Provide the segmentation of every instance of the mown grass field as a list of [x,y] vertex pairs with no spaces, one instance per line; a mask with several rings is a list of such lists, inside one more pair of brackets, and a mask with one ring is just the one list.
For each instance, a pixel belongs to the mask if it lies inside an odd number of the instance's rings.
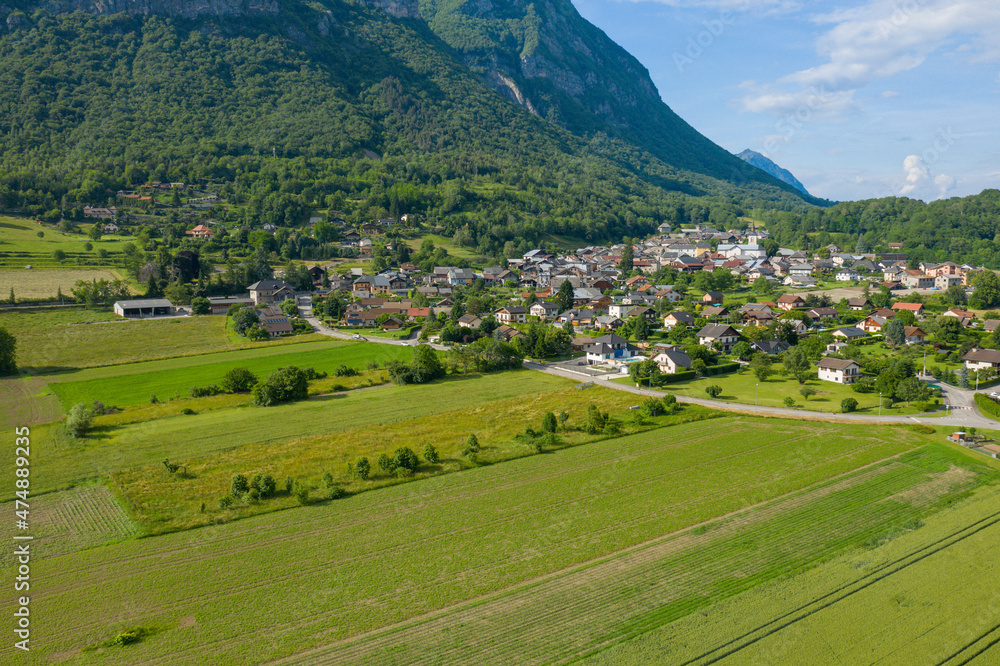
[[920,529],[891,531],[892,539],[874,548],[857,548],[798,575],[771,581],[719,603],[708,609],[643,634],[584,661],[593,664],[639,665],[661,660],[679,664],[778,664],[857,663],[936,664],[994,664],[1000,660],[1000,593],[992,583],[1000,573],[995,547],[1000,535],[1000,494],[995,486],[981,489],[945,511],[923,518]]
[[[914,507],[898,494],[919,486],[950,465],[973,467],[964,455],[939,446],[912,452],[932,439],[904,428],[886,427],[874,432],[864,426],[728,417],[676,426],[391,487],[345,499],[206,528],[104,546],[37,562],[32,574],[45,582],[45,593],[33,601],[32,613],[47,619],[45,640],[30,655],[41,663],[53,657],[84,664],[120,659],[147,664],[258,662],[297,655],[302,662],[387,663],[530,663],[572,658],[636,629],[664,622],[686,602],[694,609],[758,583],[818,561],[933,507]],[[149,634],[125,653],[82,652],[84,647],[138,626]],[[668,544],[676,531],[721,516],[724,520],[687,533],[707,541]],[[764,516],[727,514],[790,493],[795,495],[759,507]],[[900,453],[904,456],[830,482],[829,478]],[[970,487],[988,475],[975,466]],[[700,601],[688,599],[691,589],[707,596]],[[0,647],[0,659],[13,650],[9,644]]]
[[30,308],[13,310],[0,310],[0,327],[4,327],[18,339],[17,355],[19,368],[27,374],[52,373],[81,368],[115,365],[234,349],[269,347],[327,339],[315,334],[297,336],[259,343],[250,342],[243,338],[230,339],[226,327],[226,317],[216,316],[189,317],[126,322],[109,311],[90,311],[80,308]]
[[[90,403],[96,400],[121,407],[149,403],[151,394],[163,400],[176,396],[189,397],[191,388],[219,384],[229,370],[239,367],[250,368],[261,380],[276,368],[288,366],[309,367],[332,374],[341,364],[363,372],[368,361],[383,364],[390,360],[408,361],[413,354],[410,347],[340,341],[327,338],[323,341],[208,354],[89,370],[56,379],[50,386],[67,409],[78,402]],[[324,383],[331,385],[338,382],[332,381]],[[75,381],[64,381],[72,377]]]
[[[814,379],[800,385],[796,379],[783,377],[776,373],[781,369],[781,363],[776,363],[771,367],[777,372],[761,383],[751,371],[707,377],[665,385],[662,389],[676,394],[705,399],[710,398],[704,389],[711,385],[718,385],[724,390],[717,400],[753,406],[756,402],[761,408],[772,407],[786,407],[783,400],[790,396],[795,402],[794,407],[809,411],[841,413],[841,401],[846,398],[854,398],[858,403],[857,412],[877,415],[879,411],[879,397],[877,393],[862,394],[854,392],[850,386]],[[896,403],[893,408],[881,408],[882,415],[902,415],[920,413],[915,405],[908,406],[904,403]],[[817,390],[816,395],[806,399],[798,392],[803,385]],[[617,380],[621,383],[631,383],[628,378]]]
[[[115,254],[121,254],[123,245],[134,238],[115,235],[102,237],[100,241],[91,241],[86,233],[93,224],[89,222],[80,225],[81,233],[66,234],[56,229],[25,219],[0,216],[0,268],[23,269],[25,265],[31,265],[35,268],[76,268],[77,259],[84,263],[95,266],[112,266]],[[57,249],[66,253],[67,257],[61,264],[53,256]],[[97,253],[102,249],[107,250],[108,259],[101,259]],[[89,251],[84,247],[89,242],[94,247]],[[64,293],[71,285],[63,284]],[[40,239],[37,232],[41,232],[45,235]],[[57,295],[54,288],[50,296]]]
[[[74,440],[65,435],[60,423],[36,427],[33,432],[33,447],[46,462],[32,470],[32,487],[39,493],[126,469],[160,465],[164,459],[183,462],[252,444],[266,445],[292,439],[322,436],[353,429],[374,428],[380,425],[480,405],[486,410],[488,402],[562,389],[572,385],[571,381],[525,370],[485,376],[475,375],[452,377],[427,385],[394,386],[322,397],[268,408],[211,404],[215,408],[192,415],[180,414],[117,426],[119,414],[94,419],[95,429],[84,439]],[[0,469],[8,469],[11,462],[0,461]]]

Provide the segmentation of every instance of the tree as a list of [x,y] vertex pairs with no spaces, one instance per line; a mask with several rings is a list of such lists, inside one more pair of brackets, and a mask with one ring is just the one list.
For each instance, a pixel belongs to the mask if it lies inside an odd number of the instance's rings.
[[949,316],[939,316],[935,322],[937,339],[940,341],[951,343],[957,342],[964,333],[964,330],[958,318]]
[[427,443],[423,451],[423,456],[426,461],[430,464],[437,464],[440,459],[439,455],[435,447],[431,443]]
[[816,389],[808,386],[804,386],[800,388],[799,392],[803,397],[807,402],[809,398],[817,393]]
[[786,396],[783,401],[785,407],[789,408],[793,408],[795,404],[795,402],[794,398],[790,396]]
[[424,344],[416,346],[413,350],[413,355],[410,367],[412,372],[414,383],[425,383],[444,376],[445,374],[445,369],[439,357],[433,348]]
[[405,469],[411,472],[415,471],[419,463],[418,457],[414,451],[408,447],[400,447],[394,452],[393,461],[396,468]]
[[721,386],[715,385],[710,385],[705,388],[705,392],[712,398],[714,399],[721,395],[723,390]]
[[480,450],[480,445],[477,437],[474,433],[470,433],[467,439],[466,446],[467,450],[477,454]]
[[557,422],[555,414],[552,412],[547,412],[543,417],[542,428],[545,432],[552,433],[556,432],[557,426]]
[[962,388],[969,388],[969,370],[967,366],[963,364],[959,369],[957,375],[958,386]]
[[298,316],[299,312],[297,303],[295,299],[290,298],[283,300],[279,307],[285,315],[291,317]]
[[248,330],[253,326],[259,324],[259,317],[257,311],[252,308],[243,308],[236,313],[233,317],[233,321],[234,329],[237,334],[245,336]]
[[58,249],[53,252],[53,258],[58,262],[63,262],[66,258],[66,254],[62,249]]
[[636,321],[633,326],[633,336],[638,341],[645,341],[649,335],[649,325],[645,316],[640,315],[635,318]]
[[905,329],[903,323],[897,318],[893,318],[884,324],[882,329],[883,335],[887,343],[894,347],[899,347],[905,344]]
[[367,457],[360,457],[353,465],[352,470],[355,477],[360,480],[366,480],[370,477],[371,466]]
[[306,373],[302,370],[294,366],[290,366],[277,369],[271,373],[265,381],[254,386],[252,390],[252,403],[259,406],[271,406],[292,401],[305,399],[308,395],[308,381]]
[[773,372],[772,361],[770,357],[762,352],[756,352],[753,356],[749,364],[751,370],[760,382],[766,381],[770,377]]
[[619,265],[619,267],[623,274],[628,275],[634,270],[634,254],[631,239],[626,239],[625,247],[624,247]]
[[68,434],[75,438],[83,437],[89,429],[93,415],[93,411],[91,407],[84,403],[78,403],[71,408],[66,419],[65,426]]
[[643,416],[650,417],[654,417],[664,411],[662,402],[656,398],[650,397],[643,401],[640,410]]
[[572,309],[574,302],[573,293],[574,295],[574,289],[572,283],[567,279],[560,284],[557,296],[557,302],[559,306],[559,311],[562,312]]
[[897,387],[895,393],[895,397],[900,400],[906,402],[908,407],[910,402],[917,402],[927,400],[930,395],[930,390],[925,384],[915,377],[908,377],[900,382]]
[[964,289],[958,285],[950,285],[943,296],[944,301],[954,306],[962,306],[967,304],[967,295]]
[[569,414],[565,411],[561,411],[558,416],[559,423],[561,428],[565,431],[566,427],[566,423],[569,418]]
[[231,496],[236,497],[240,497],[249,490],[249,484],[245,475],[241,474],[237,474],[232,477],[230,491]]
[[377,465],[384,474],[391,474],[395,469],[395,460],[387,454],[382,453],[377,460]]
[[973,296],[978,302],[979,307],[986,308],[992,307],[1000,304],[1000,279],[995,272],[988,270],[984,270],[977,273],[973,279],[974,291]]
[[915,324],[916,318],[913,312],[909,310],[899,310],[893,319],[899,321],[905,326],[912,326]]
[[191,300],[191,311],[193,315],[207,315],[211,313],[210,301],[204,297],[196,297]]
[[221,388],[228,393],[249,393],[258,380],[257,376],[247,368],[239,367],[228,370],[220,383]]
[[11,375],[17,373],[16,354],[17,341],[15,337],[4,328],[0,326],[0,376]]
[[732,355],[741,360],[746,361],[752,357],[753,351],[751,343],[745,340],[741,340],[734,345],[732,349]]
[[784,369],[799,381],[800,384],[804,384],[811,375],[813,366],[809,359],[806,351],[803,347],[796,345],[787,350],[784,354],[782,361]]
[[855,411],[858,405],[857,400],[849,397],[842,400],[841,405],[841,409],[843,413],[849,413]]

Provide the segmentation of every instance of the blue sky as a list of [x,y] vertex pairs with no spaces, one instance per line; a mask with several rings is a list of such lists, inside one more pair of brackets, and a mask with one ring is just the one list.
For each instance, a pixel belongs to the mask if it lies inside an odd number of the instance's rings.
[[692,126],[732,153],[748,148],[761,152],[794,174],[813,195],[836,200],[853,200],[895,195],[930,200],[973,194],[1000,185],[1000,0],[850,0],[843,2],[780,0],[572,0],[579,12],[645,64],[664,101]]

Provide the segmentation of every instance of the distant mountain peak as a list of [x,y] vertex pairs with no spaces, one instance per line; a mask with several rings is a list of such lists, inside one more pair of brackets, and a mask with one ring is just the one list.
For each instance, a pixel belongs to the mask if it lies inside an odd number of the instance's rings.
[[808,196],[809,194],[803,184],[789,171],[779,166],[770,159],[762,154],[752,150],[747,149],[736,155],[739,158],[776,178],[781,181],[787,183]]

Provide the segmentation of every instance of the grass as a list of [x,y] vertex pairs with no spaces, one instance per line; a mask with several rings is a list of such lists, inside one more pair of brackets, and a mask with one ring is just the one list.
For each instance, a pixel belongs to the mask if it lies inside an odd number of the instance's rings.
[[[50,491],[122,470],[159,465],[164,458],[183,462],[248,445],[270,445],[293,439],[329,435],[347,430],[373,428],[379,425],[479,405],[503,399],[559,390],[571,385],[572,381],[523,370],[494,375],[452,377],[429,385],[396,386],[336,395],[268,408],[232,406],[209,401],[210,409],[191,415],[176,414],[157,419],[119,425],[121,415],[96,417],[94,432],[81,440],[72,440],[64,434],[61,424],[42,425],[33,431],[33,445],[46,464],[33,469],[32,486],[34,492]],[[179,403],[185,406],[195,405],[196,401]]]
[[249,349],[327,339],[316,334],[284,338],[270,342],[252,343],[243,338],[231,340],[226,331],[226,317],[216,316],[189,317],[126,322],[109,311],[90,311],[80,308],[52,308],[0,310],[0,324],[18,339],[18,365],[24,374],[55,373],[73,369],[122,364],[236,349]]
[[449,256],[458,258],[473,259],[480,257],[474,250],[455,245],[452,239],[433,234],[423,234],[415,238],[409,239],[405,241],[410,248],[415,251],[419,250],[422,243],[425,239],[431,240],[434,244],[435,248],[442,247],[446,250]]
[[648,632],[592,658],[590,664],[648,664],[652,655],[667,656],[672,663],[710,663],[733,664],[760,663],[941,663],[996,663],[999,657],[996,638],[1000,617],[994,587],[983,583],[1000,575],[1000,566],[992,555],[999,535],[1000,494],[994,487],[978,489],[971,497],[946,510],[888,530],[895,537],[875,548],[855,549],[796,576],[772,581],[715,605],[709,612],[690,616]]
[[[116,236],[104,236],[100,241],[91,241],[85,232],[93,225],[89,223],[81,225],[81,233],[66,234],[55,228],[45,226],[25,219],[0,216],[0,268],[23,269],[25,265],[31,265],[35,268],[73,268],[78,260],[92,266],[114,266],[115,255],[120,255],[124,244],[135,239],[130,237]],[[57,249],[66,253],[67,259],[61,264],[52,256]],[[109,253],[108,259],[101,259],[97,254],[102,248]],[[64,292],[68,293],[67,288],[73,286],[71,282],[63,284]],[[84,248],[88,242],[94,246],[89,252]],[[37,235],[39,230],[45,235],[41,239]],[[55,289],[48,295],[55,296]]]
[[[717,384],[724,390],[717,400],[747,405],[758,405],[763,408],[774,407],[785,408],[784,399],[789,396],[795,400],[795,406],[807,411],[830,412],[841,412],[841,400],[851,397],[858,401],[857,412],[875,415],[879,414],[879,397],[877,393],[862,394],[854,392],[850,386],[814,379],[803,384],[814,389],[818,392],[807,400],[799,392],[801,386],[795,378],[783,378],[776,372],[782,367],[779,361],[772,366],[776,373],[761,383],[752,372],[747,371],[702,378],[665,385],[662,390],[686,396],[707,399],[706,387]],[[920,413],[915,405],[907,406],[903,403],[898,403],[892,408],[881,408],[882,415],[903,415]],[[630,378],[614,379],[620,383],[631,383]]]
[[71,268],[59,269],[33,268],[32,270],[0,269],[0,293],[6,301],[12,288],[18,301],[54,298],[61,291],[65,298],[65,302],[75,302],[71,291],[78,280],[88,281],[105,279],[109,281],[125,278],[122,274],[115,270]]
[[[689,591],[719,599],[850,546],[914,509],[886,498],[923,483],[936,468],[920,458],[939,456],[936,446],[852,476],[839,486],[824,479],[930,442],[929,438],[896,426],[872,431],[862,426],[731,417],[678,426],[391,487],[341,500],[196,530],[114,544],[33,563],[32,575],[45,582],[46,594],[33,599],[32,613],[47,618],[47,641],[33,647],[38,659],[70,658],[82,664],[116,658],[80,650],[139,625],[157,632],[128,649],[127,660],[144,664],[258,662],[293,656],[308,663],[416,663],[421,659],[531,663],[574,654],[680,611]],[[759,515],[734,516],[704,532],[706,541],[690,542],[674,532],[787,493],[799,493]]]
[[[328,338],[324,341],[200,355],[162,361],[154,361],[84,371],[61,377],[49,386],[67,409],[75,403],[97,401],[121,407],[148,404],[152,394],[163,400],[176,396],[189,397],[191,388],[219,384],[228,370],[239,367],[249,367],[261,380],[276,368],[288,366],[309,367],[332,374],[340,364],[362,371],[368,362],[384,363],[389,360],[408,361],[413,353],[410,347],[335,341]],[[343,378],[333,383],[346,383]]]

